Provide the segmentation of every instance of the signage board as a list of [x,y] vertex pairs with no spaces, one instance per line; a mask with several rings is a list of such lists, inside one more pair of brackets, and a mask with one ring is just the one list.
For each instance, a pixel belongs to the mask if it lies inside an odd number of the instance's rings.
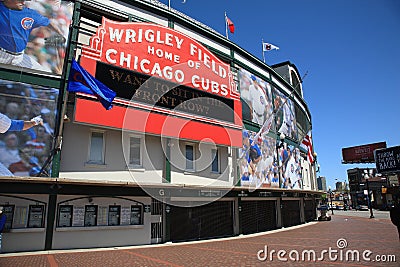
[[[35,0],[35,1],[4,1],[0,1],[0,26],[1,30],[0,39],[0,68],[15,69],[19,71],[26,71],[61,76],[67,47],[68,47],[67,37],[68,37],[74,9],[74,1]],[[16,5],[17,2],[22,3],[21,9],[17,11],[10,9],[10,5]]]
[[[184,113],[195,114],[199,116],[209,117],[230,122],[234,122],[234,113],[233,115],[234,104],[233,100],[209,93],[205,91],[194,90],[191,88],[183,85],[179,85],[159,78],[150,79],[150,76],[137,72],[131,71],[101,62],[97,62],[96,74],[96,78],[113,90],[117,93],[117,97],[154,106],[176,111]],[[121,80],[128,80],[131,82],[124,82]]]
[[384,149],[379,149],[374,151],[375,157],[376,168],[378,173],[396,173],[400,172],[400,146],[395,146],[397,147],[392,147]]
[[375,143],[358,146],[350,147],[346,148],[342,148],[342,163],[374,163],[374,150],[384,148],[386,148],[386,142],[377,142],[379,143]]
[[89,45],[83,47],[79,63],[86,70],[117,93],[113,109],[106,111],[95,106],[101,104],[90,96],[79,93],[76,103],[75,122],[116,128],[177,138],[199,141],[209,140],[215,144],[241,147],[242,112],[239,92],[229,65],[221,60],[200,43],[188,36],[173,29],[152,23],[130,22],[119,22],[103,18],[102,23],[89,41]]
[[[157,77],[174,83],[184,85],[225,97],[240,98],[229,65],[223,62],[197,41],[173,29],[150,23],[122,22],[113,21],[103,17],[102,25],[97,30],[96,35],[91,37],[89,46],[82,48],[82,54],[81,65],[91,73],[96,73],[96,64],[92,64],[93,60],[102,62],[126,69]],[[128,77],[119,77],[124,80]]]

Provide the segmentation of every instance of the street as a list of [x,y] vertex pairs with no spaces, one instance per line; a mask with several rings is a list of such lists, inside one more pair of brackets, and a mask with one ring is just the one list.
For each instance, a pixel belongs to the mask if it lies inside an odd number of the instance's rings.
[[[348,211],[340,210],[335,210],[333,211],[335,215],[352,216],[358,217],[369,218],[370,216],[370,211],[368,210],[369,211],[346,210]],[[387,211],[373,210],[373,214],[375,218],[380,219],[390,219],[389,212]],[[331,215],[331,210],[330,210],[326,213],[329,215]]]
[[121,247],[98,249],[88,249],[61,251],[46,251],[4,254],[0,256],[0,267],[37,266],[63,267],[78,266],[177,266],[399,266],[400,256],[400,248],[397,230],[390,220],[388,212],[380,211],[374,211],[375,218],[369,219],[369,211],[335,211],[331,221],[319,222],[315,221],[298,226],[256,234],[213,240],[128,247]]

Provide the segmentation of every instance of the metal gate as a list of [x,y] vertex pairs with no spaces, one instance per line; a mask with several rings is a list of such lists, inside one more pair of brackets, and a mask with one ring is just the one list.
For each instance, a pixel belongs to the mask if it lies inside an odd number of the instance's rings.
[[276,201],[255,201],[242,201],[240,205],[240,222],[241,228],[240,233],[247,234],[261,232],[271,230],[277,228],[276,211]]
[[163,224],[162,220],[163,216],[163,203],[155,199],[152,199],[151,208],[151,242],[152,244],[156,243],[160,243],[163,242]]
[[305,205],[304,209],[305,221],[308,222],[315,220],[317,218],[316,211],[316,204],[314,200],[310,199],[308,200],[304,200]]
[[184,207],[172,206],[170,213],[170,235],[171,241],[175,241],[194,240],[212,238],[229,236],[233,235],[233,201],[216,201],[203,206],[195,207]]
[[283,200],[282,203],[282,210],[281,208],[282,214],[282,226],[285,227],[291,226],[298,225],[301,223],[300,216],[300,201],[296,200]]

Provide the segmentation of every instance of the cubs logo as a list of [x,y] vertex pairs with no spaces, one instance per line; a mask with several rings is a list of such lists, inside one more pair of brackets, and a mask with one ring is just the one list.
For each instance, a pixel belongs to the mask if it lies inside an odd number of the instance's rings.
[[262,96],[260,96],[260,103],[263,105],[267,104],[266,103],[265,98]]
[[28,30],[32,28],[34,23],[34,19],[29,17],[26,17],[22,19],[21,22],[21,26],[26,30]]

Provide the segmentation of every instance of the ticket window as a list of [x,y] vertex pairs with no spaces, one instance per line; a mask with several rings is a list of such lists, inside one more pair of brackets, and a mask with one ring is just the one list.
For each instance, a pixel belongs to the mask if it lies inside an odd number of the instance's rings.
[[95,226],[97,225],[97,221],[98,207],[97,205],[88,205],[86,206],[85,207],[85,211],[84,226]]
[[44,205],[29,205],[28,227],[29,228],[43,228],[44,226]]
[[130,224],[133,225],[142,225],[143,223],[142,217],[143,219],[142,210],[142,206],[138,205],[134,205],[136,206],[131,206],[131,215]]
[[121,206],[117,205],[112,205],[114,206],[109,206],[108,219],[108,225],[112,226],[113,225],[120,225],[120,218],[121,210]]
[[14,215],[15,205],[7,205],[3,206],[3,213],[6,217],[6,221],[5,223],[4,230],[6,231],[12,228],[12,224]]
[[61,207],[60,205],[59,212],[58,227],[71,227],[72,225],[72,218],[73,206],[71,205],[62,205]]

